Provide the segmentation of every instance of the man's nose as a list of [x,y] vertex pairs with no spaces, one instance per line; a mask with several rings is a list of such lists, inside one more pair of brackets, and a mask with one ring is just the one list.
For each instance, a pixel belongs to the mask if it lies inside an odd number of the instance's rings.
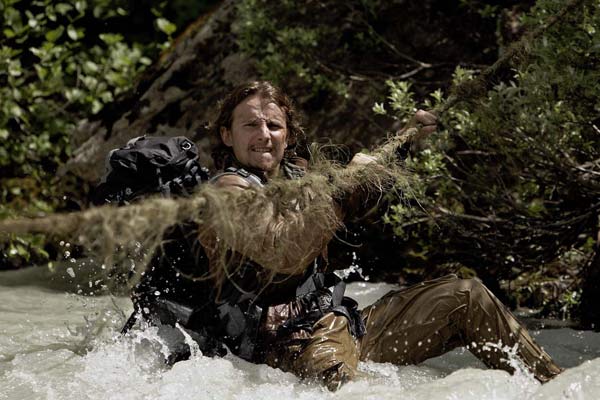
[[262,121],[262,122],[259,127],[259,137],[262,138],[266,139],[270,138],[270,132],[267,124],[266,121]]

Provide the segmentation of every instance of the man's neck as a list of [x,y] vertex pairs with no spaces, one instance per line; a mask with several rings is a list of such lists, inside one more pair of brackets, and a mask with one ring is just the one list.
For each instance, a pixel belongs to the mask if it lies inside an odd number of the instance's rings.
[[281,171],[280,165],[277,165],[273,170],[266,172],[265,173],[269,180],[270,179],[277,178],[280,174],[280,169]]

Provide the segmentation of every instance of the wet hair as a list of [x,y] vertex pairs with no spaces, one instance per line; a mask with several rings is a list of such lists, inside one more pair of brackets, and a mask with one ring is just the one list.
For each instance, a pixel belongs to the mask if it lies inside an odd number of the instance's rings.
[[213,149],[211,154],[216,168],[221,169],[228,167],[234,159],[232,149],[224,144],[221,139],[220,130],[223,127],[231,130],[233,119],[233,112],[236,106],[241,103],[244,99],[257,94],[266,99],[276,104],[285,113],[288,138],[288,146],[285,151],[284,158],[292,158],[296,156],[296,150],[299,143],[303,144],[306,142],[304,131],[299,122],[297,114],[293,103],[289,97],[278,87],[267,81],[254,81],[239,85],[232,90],[219,104],[219,112],[218,116],[211,126],[212,135],[216,136],[219,144]]

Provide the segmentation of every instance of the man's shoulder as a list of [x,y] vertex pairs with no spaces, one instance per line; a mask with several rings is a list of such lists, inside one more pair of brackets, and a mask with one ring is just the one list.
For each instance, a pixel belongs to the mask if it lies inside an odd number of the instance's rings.
[[251,185],[245,178],[237,174],[233,173],[225,173],[227,172],[216,175],[211,182],[218,187],[223,188],[246,189],[250,187]]
[[234,187],[245,189],[252,187],[263,187],[266,182],[266,177],[264,180],[254,172],[250,172],[247,168],[231,166],[213,176],[211,182],[215,184],[219,187]]

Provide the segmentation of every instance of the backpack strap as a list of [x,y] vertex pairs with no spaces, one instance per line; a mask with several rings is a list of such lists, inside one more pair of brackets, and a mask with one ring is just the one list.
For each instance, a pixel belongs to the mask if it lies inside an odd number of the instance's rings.
[[318,270],[316,261],[312,268],[307,271],[306,278],[303,283],[298,286],[296,290],[296,303],[302,307],[302,314],[298,317],[287,320],[280,328],[280,334],[284,335],[290,332],[301,330],[306,330],[311,332],[314,324],[324,315],[329,312],[344,316],[348,319],[350,330],[354,337],[359,338],[363,336],[366,332],[366,328],[358,309],[358,303],[352,299],[344,296],[345,289],[346,285],[344,281],[333,272],[325,273]]
[[209,182],[215,183],[220,177],[230,175],[235,175],[240,177],[247,181],[251,186],[260,187],[264,187],[264,184],[260,177],[250,172],[243,168],[237,168],[232,166],[227,168],[222,172],[217,174],[211,178]]

